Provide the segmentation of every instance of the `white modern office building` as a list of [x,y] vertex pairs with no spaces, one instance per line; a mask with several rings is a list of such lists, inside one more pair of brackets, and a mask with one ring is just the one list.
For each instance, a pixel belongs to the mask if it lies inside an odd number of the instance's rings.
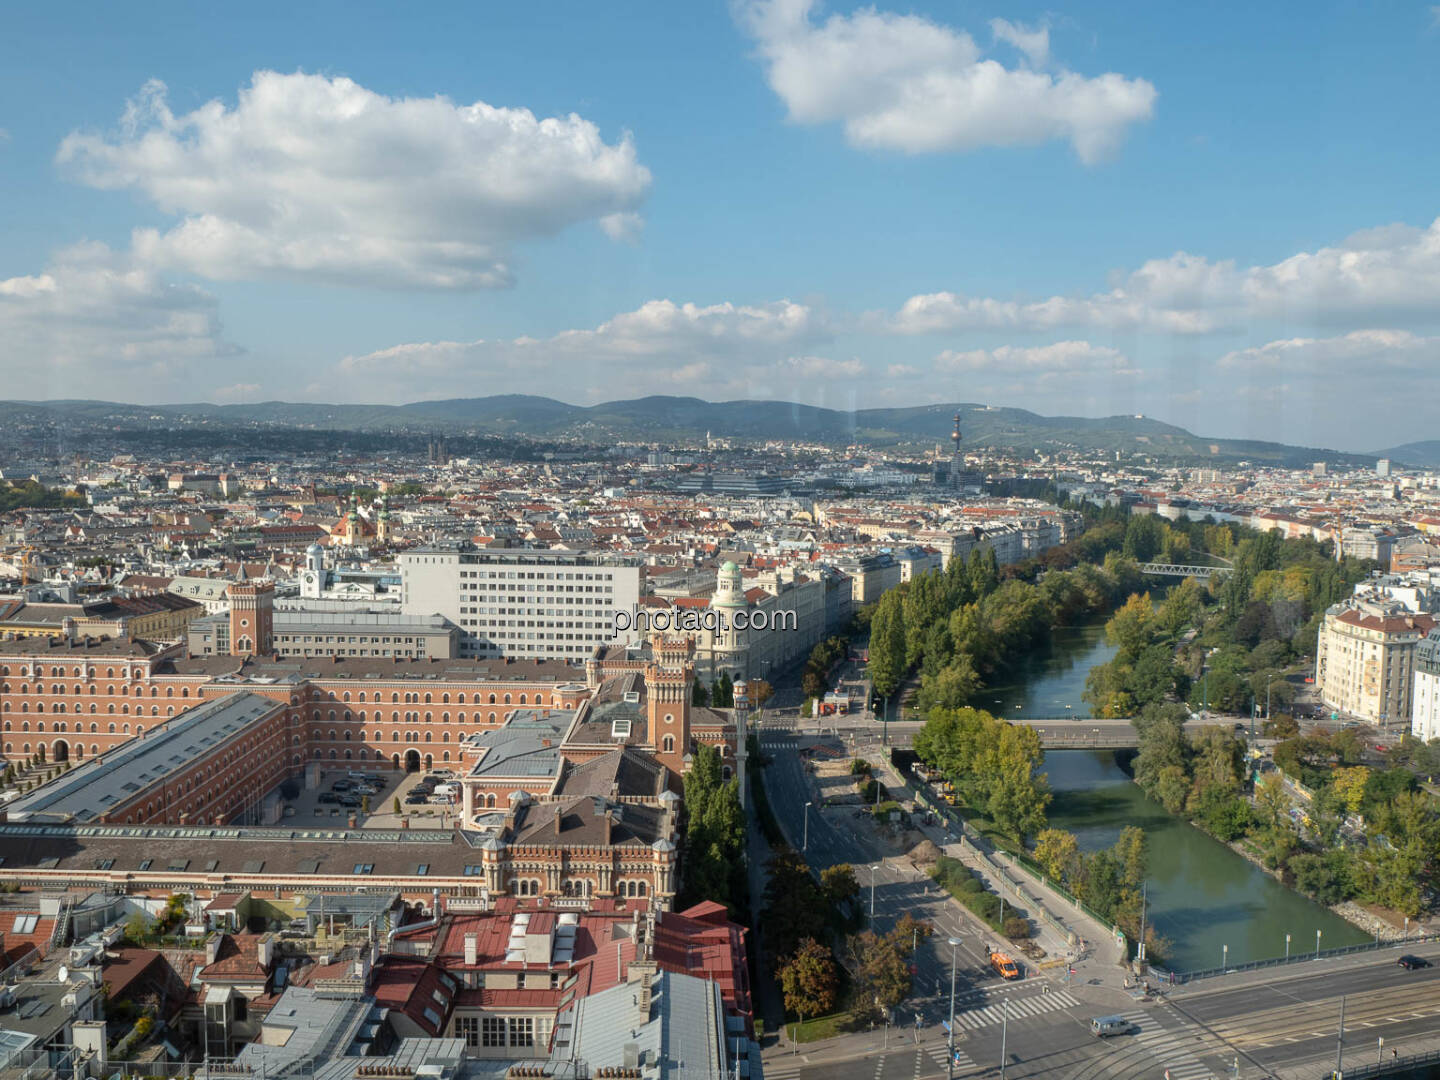
[[1440,737],[1440,630],[1431,630],[1415,649],[1414,680],[1412,700],[1411,732],[1414,736],[1427,742]]
[[641,559],[614,553],[479,547],[464,541],[427,546],[402,553],[399,558],[402,581],[402,611],[408,615],[441,614],[460,628],[459,655],[463,657],[531,657],[583,662],[597,645],[627,643],[638,640],[637,632],[615,634],[615,612],[635,613],[642,592]]

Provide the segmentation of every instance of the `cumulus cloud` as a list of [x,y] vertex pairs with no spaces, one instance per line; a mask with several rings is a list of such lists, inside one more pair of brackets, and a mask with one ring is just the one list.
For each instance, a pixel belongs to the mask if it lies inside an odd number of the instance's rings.
[[100,244],[85,244],[59,251],[43,273],[0,280],[0,340],[5,343],[6,396],[96,397],[108,394],[127,400],[149,396],[141,388],[150,381],[165,380],[167,391],[213,369],[241,351],[223,340],[214,297],[198,287],[165,283],[150,269],[136,265]]
[[1404,330],[1368,329],[1328,338],[1289,338],[1229,352],[1218,360],[1219,368],[1255,372],[1269,371],[1318,373],[1329,372],[1362,373],[1368,379],[1387,374],[1413,375],[1420,374],[1430,375],[1440,368],[1440,337],[1424,337]]
[[865,366],[857,359],[840,360],[817,356],[799,356],[786,358],[779,366],[780,371],[802,378],[828,378],[832,379],[857,378],[865,374]]
[[1100,372],[1135,375],[1135,370],[1119,350],[1078,340],[1069,340],[1033,347],[1001,346],[993,349],[945,350],[935,358],[935,367],[942,372],[968,372],[1006,375],[1021,374],[1048,376],[1090,376]]
[[1001,18],[990,19],[990,27],[996,40],[1010,45],[1020,51],[1034,67],[1044,67],[1049,60],[1049,34],[1048,27],[1042,26],[1032,29]]
[[1193,334],[1241,328],[1266,319],[1298,319],[1325,324],[1399,315],[1435,317],[1440,314],[1440,218],[1426,228],[1398,225],[1358,232],[1337,245],[1295,254],[1275,264],[1244,267],[1183,252],[1146,262],[1110,291],[1079,297],[1055,296],[1033,302],[969,296],[946,291],[911,296],[884,324],[892,331],[909,334],[972,330],[1043,332],[1062,327],[1091,327]]
[[833,14],[821,21],[814,17],[815,0],[750,0],[737,8],[740,21],[756,42],[773,90],[784,102],[793,121],[808,124],[841,122],[852,145],[919,153],[1039,143],[1053,139],[1068,140],[1083,163],[1095,163],[1116,150],[1130,127],[1151,117],[1157,92],[1149,81],[1108,73],[1089,78],[1064,69],[1052,73],[1036,70],[1049,56],[1048,30],[1029,30],[999,19],[990,24],[996,39],[1022,50],[1029,65],[1013,69],[984,56],[970,34],[920,17],[864,8],[849,15]]
[[695,384],[695,391],[743,387],[748,372],[759,362],[794,375],[842,372],[855,361],[836,361],[791,352],[795,345],[827,341],[831,333],[824,313],[787,299],[759,305],[677,303],[663,298],[618,315],[592,329],[567,330],[551,337],[408,343],[340,360],[336,374],[356,389],[361,401],[378,390],[392,394],[447,395],[459,385],[485,385],[479,393],[533,392],[546,386],[559,397],[599,400],[659,383],[668,386]]
[[97,188],[134,190],[180,221],[170,230],[137,229],[132,240],[137,257],[152,265],[180,267],[213,279],[241,279],[274,272],[339,284],[460,290],[507,286],[515,278],[511,262],[515,245],[593,219],[610,237],[634,237],[651,180],[628,135],[607,144],[594,124],[577,115],[539,119],[527,109],[453,103],[446,98],[390,98],[342,77],[257,71],[232,108],[217,100],[178,116],[169,108],[164,84],[153,80],[128,104],[117,130],[107,135],[75,132],[62,141],[56,160],[77,181]]
[[217,389],[213,396],[215,401],[221,403],[241,402],[255,398],[261,393],[262,385],[258,383],[238,383]]

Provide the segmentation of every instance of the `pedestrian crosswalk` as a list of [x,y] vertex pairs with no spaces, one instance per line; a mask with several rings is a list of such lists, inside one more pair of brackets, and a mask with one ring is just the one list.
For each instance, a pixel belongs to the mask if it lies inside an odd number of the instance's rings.
[[[928,1073],[931,1064],[943,1070],[946,1066],[947,1044],[935,1044],[921,1045],[916,1049],[914,1075],[917,1079]],[[974,1061],[960,1046],[954,1048],[954,1069],[958,1074],[977,1066]]]
[[1080,1001],[1068,992],[1061,990],[1052,990],[1048,992],[1022,997],[1010,997],[957,1012],[955,1017],[957,1029],[966,1028],[973,1030],[1001,1024],[1007,1019],[1011,1023],[1049,1012],[1080,1007]]
[[1118,1014],[1133,1025],[1131,1034],[1113,1036],[1107,1039],[1107,1052],[1083,1065],[1069,1075],[1068,1080],[1114,1080],[1118,1078],[1165,1078],[1169,1080],[1216,1080],[1216,1073],[1192,1051],[1196,1043],[1196,1032],[1182,1027],[1168,1028],[1161,1023],[1162,1011],[1153,1009],[1135,1010]]
[[[947,1043],[932,1038],[912,1047],[904,1046],[876,1054],[874,1058],[874,1080],[917,1080],[938,1075],[946,1071]],[[764,1080],[801,1080],[803,1074],[805,1080],[833,1072],[834,1062],[810,1064],[804,1054],[787,1054],[766,1060],[763,1067]],[[954,1074],[958,1077],[979,1068],[973,1058],[958,1044],[954,1051]],[[850,1070],[857,1076],[870,1077],[869,1071]]]

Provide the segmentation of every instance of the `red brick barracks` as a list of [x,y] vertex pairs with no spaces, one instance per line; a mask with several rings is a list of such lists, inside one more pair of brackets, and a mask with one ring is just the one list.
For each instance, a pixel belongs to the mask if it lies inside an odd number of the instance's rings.
[[[733,715],[690,705],[694,673],[692,643],[654,638],[644,650],[598,652],[583,669],[548,660],[277,659],[269,652],[271,587],[266,582],[232,586],[232,656],[190,658],[182,648],[136,640],[28,639],[0,641],[0,714],[5,758],[17,762],[39,754],[72,767],[57,779],[9,803],[0,826],[0,879],[32,887],[114,887],[218,893],[247,887],[310,892],[383,884],[420,897],[438,888],[459,895],[645,896],[666,907],[674,893],[678,780],[698,742],[713,743],[730,766],[736,741]],[[279,819],[280,804],[271,794],[287,777],[315,780],[320,766],[357,768],[451,768],[461,775],[465,808],[457,831],[268,828],[252,822]]]

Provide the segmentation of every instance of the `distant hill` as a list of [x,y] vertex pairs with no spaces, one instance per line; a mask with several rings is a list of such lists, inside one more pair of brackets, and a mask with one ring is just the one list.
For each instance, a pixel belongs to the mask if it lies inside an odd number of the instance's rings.
[[[954,415],[959,412],[965,445],[1025,450],[1144,451],[1166,460],[1249,460],[1262,463],[1302,465],[1321,460],[1337,464],[1369,464],[1375,457],[1251,440],[1210,439],[1149,417],[1126,415],[1097,418],[1040,415],[1026,410],[967,403],[843,411],[780,401],[708,402],[697,398],[658,396],[581,406],[533,395],[501,395],[385,405],[352,405],[269,402],[229,405],[201,403],[149,406],[93,401],[0,402],[0,423],[68,427],[80,435],[87,426],[109,429],[163,425],[252,425],[335,431],[448,432],[549,438],[576,437],[588,442],[626,440],[687,441],[706,436],[760,440],[773,439],[843,444],[948,446]],[[1433,464],[1440,458],[1440,442],[1428,442],[1384,452],[1396,460],[1422,464],[1422,448]]]
[[1408,443],[1385,450],[1377,451],[1374,456],[1387,458],[1397,463],[1423,468],[1440,468],[1440,440],[1428,440]]

